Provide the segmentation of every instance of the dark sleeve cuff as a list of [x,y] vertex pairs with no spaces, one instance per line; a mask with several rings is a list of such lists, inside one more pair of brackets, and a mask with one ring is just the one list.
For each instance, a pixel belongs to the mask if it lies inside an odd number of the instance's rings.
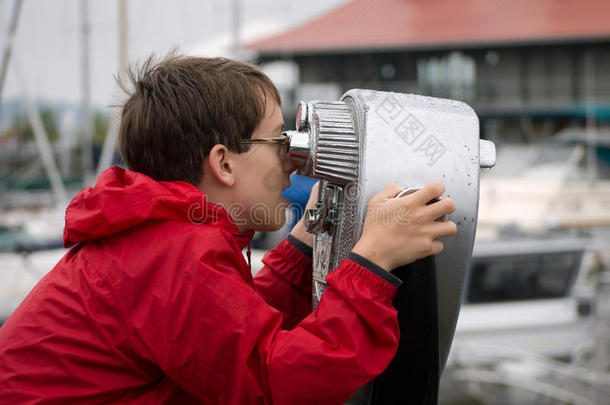
[[289,234],[286,239],[290,244],[298,250],[305,255],[310,258],[312,257],[313,253],[312,247],[308,246],[308,245],[292,235]]
[[353,252],[350,252],[347,257],[349,259],[353,261],[377,275],[394,286],[398,288],[402,284],[401,280],[384,269],[376,264],[360,255]]

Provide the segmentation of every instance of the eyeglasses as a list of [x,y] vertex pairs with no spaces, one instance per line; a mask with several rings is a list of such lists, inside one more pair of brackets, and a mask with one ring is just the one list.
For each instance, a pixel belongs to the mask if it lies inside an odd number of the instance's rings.
[[282,146],[284,152],[288,153],[290,148],[290,139],[291,138],[284,134],[280,137],[264,138],[253,138],[241,140],[239,144],[278,144]]

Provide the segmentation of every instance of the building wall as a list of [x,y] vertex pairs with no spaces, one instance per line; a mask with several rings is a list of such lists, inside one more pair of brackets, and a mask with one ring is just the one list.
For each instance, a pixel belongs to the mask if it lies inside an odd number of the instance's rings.
[[[294,94],[295,100],[285,104],[292,107],[299,96],[314,98],[338,98],[344,92],[353,88],[366,88],[407,93],[412,93],[463,100],[473,106],[483,120],[491,119],[500,120],[502,125],[513,122],[519,131],[523,130],[523,119],[552,120],[545,127],[547,131],[576,122],[584,122],[586,107],[593,105],[610,110],[610,47],[610,43],[555,45],[425,51],[361,52],[305,55],[290,57],[299,65],[300,81]],[[536,129],[528,122],[529,129]]]
[[[567,109],[583,105],[590,99],[597,103],[610,104],[610,88],[608,84],[610,63],[610,48],[606,46],[581,47],[577,46],[565,46],[561,47],[537,47],[509,49],[476,53],[477,67],[478,95],[475,103],[484,109],[493,108],[500,110],[514,108],[544,110]],[[497,64],[490,64],[486,57],[491,52],[496,52],[498,56]]]

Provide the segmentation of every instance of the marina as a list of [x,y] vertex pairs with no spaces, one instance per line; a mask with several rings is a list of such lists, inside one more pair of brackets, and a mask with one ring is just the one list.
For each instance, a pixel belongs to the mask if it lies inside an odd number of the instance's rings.
[[[0,84],[0,327],[69,249],[64,247],[65,211],[70,200],[110,165],[126,166],[116,149],[120,122],[114,109],[118,88],[110,77],[125,75],[127,64],[178,43],[188,56],[229,57],[255,64],[277,85],[285,127],[281,132],[289,160],[308,181],[293,185],[286,223],[278,232],[258,232],[243,254],[254,276],[263,268],[263,256],[281,242],[304,213],[307,232],[313,233],[312,306],[318,306],[327,287],[326,276],[348,255],[361,233],[367,201],[387,183],[395,183],[409,191],[420,190],[428,181],[441,180],[447,190],[442,198],[453,198],[457,211],[443,218],[456,222],[457,236],[442,240],[446,251],[415,262],[411,280],[405,266],[396,272],[408,286],[394,303],[402,329],[407,315],[420,318],[408,347],[403,346],[386,371],[356,392],[347,405],[393,405],[417,400],[428,405],[605,405],[610,403],[610,84],[610,6],[601,0],[588,3],[517,0],[511,3],[441,0],[434,7],[414,0],[341,0],[312,2],[310,11],[294,0],[282,5],[242,0],[191,5],[179,1],[171,11],[161,1],[117,0],[112,9],[86,0],[52,6],[39,0],[0,2],[0,27],[3,50]],[[54,44],[46,43],[54,57],[23,44],[36,33],[36,42],[45,36],[33,28],[39,12],[70,14]],[[34,52],[43,64],[57,62],[52,78],[32,69]],[[321,192],[315,208],[305,208],[313,180],[321,180]],[[79,56],[58,58],[68,37],[79,44]],[[425,379],[427,392],[404,393]],[[53,81],[63,82],[66,89],[50,96]],[[160,28],[173,16],[174,37]],[[150,45],[152,28],[159,28],[158,45]],[[43,26],[55,39],[58,26]],[[419,357],[422,342],[432,355]],[[400,377],[387,377],[398,368]]]

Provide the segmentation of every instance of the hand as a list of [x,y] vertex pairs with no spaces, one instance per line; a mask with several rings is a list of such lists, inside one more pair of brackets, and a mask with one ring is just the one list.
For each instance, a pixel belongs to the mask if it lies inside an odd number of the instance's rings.
[[429,202],[439,198],[445,191],[444,185],[439,182],[433,182],[415,192],[400,198],[394,198],[403,188],[393,184],[386,187],[371,200],[368,206],[361,238],[354,247],[353,251],[389,271],[397,267],[407,264],[424,257],[441,253],[445,246],[437,238],[452,236],[457,232],[457,226],[451,221],[439,221],[442,217],[455,211],[455,202],[450,198],[444,198],[432,203]]
[[310,196],[308,201],[303,215],[297,224],[293,228],[290,234],[309,246],[312,247],[313,245],[313,234],[306,232],[304,223],[305,215],[307,209],[314,208],[316,204],[318,197],[319,182],[316,182],[313,186],[311,190]]

